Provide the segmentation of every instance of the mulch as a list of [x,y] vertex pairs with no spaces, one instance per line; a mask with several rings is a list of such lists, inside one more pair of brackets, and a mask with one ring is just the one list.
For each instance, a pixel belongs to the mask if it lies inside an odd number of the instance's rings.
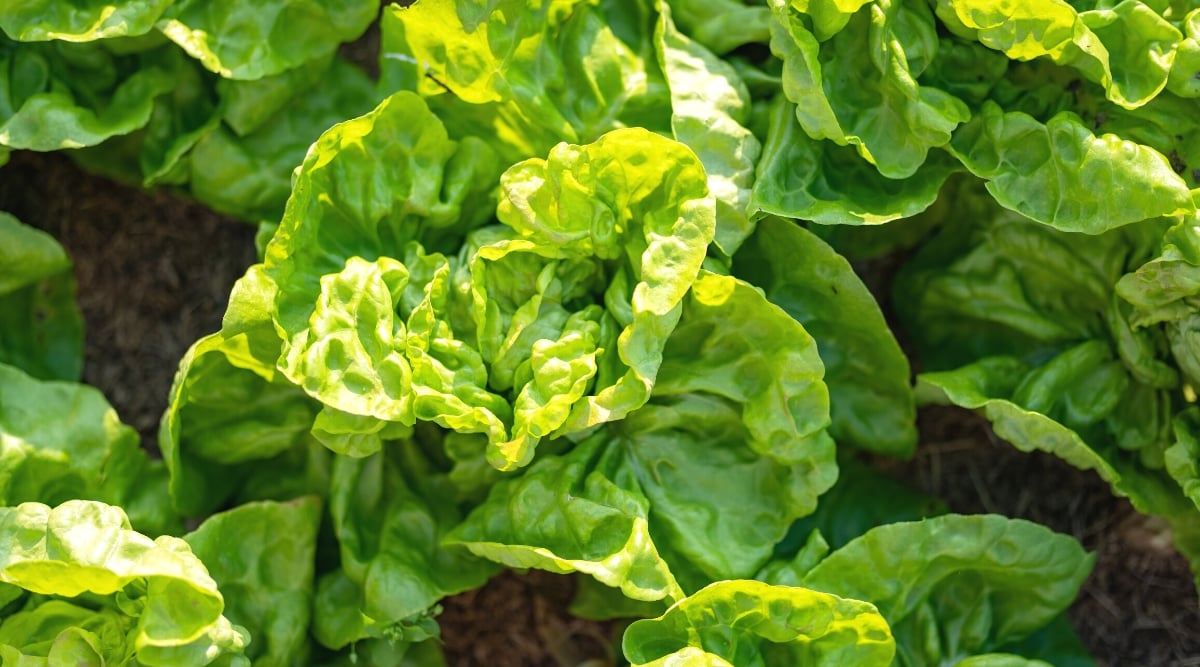
[[[16,153],[0,173],[0,208],[56,236],[74,258],[87,334],[84,380],[102,389],[125,422],[134,426],[153,451],[158,423],[179,358],[195,339],[218,328],[231,285],[254,260],[253,228],[216,214],[195,203],[167,192],[146,192],[82,172],[63,154]],[[969,412],[951,408],[929,408],[920,413],[921,446],[912,461],[873,460],[881,470],[947,502],[954,512],[995,512],[1036,521],[1075,536],[1098,555],[1096,568],[1070,612],[1076,628],[1101,665],[1200,666],[1200,608],[1186,563],[1171,547],[1163,526],[1134,512],[1127,502],[1114,498],[1100,479],[1049,456],[1023,454],[996,438],[984,420]],[[440,620],[451,665],[500,667],[610,664],[619,653],[614,626],[571,619],[565,611],[571,588],[571,578],[539,572],[500,575],[485,587],[447,600]]]

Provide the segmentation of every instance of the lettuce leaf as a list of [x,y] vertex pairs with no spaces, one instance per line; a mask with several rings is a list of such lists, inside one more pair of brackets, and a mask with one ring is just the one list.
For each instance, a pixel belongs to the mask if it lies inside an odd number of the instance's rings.
[[0,363],[16,367],[37,378],[76,381],[82,376],[83,356],[83,327],[82,316],[75,302],[75,283],[70,259],[60,245],[49,235],[21,223],[10,215],[0,212],[0,317],[7,325],[0,328]]
[[1021,0],[1001,9],[995,5],[977,0],[940,0],[937,4],[938,15],[953,33],[976,40],[1017,60],[1029,60],[1042,57],[1073,67],[1090,80],[1104,87],[1109,99],[1126,108],[1136,108],[1155,96],[1166,87],[1182,34],[1170,23],[1145,4],[1132,0],[1118,3],[1113,7],[1079,11],[1062,0]]
[[674,138],[695,150],[708,175],[708,186],[717,203],[717,228],[714,242],[727,255],[732,255],[753,228],[747,213],[761,144],[746,126],[750,112],[750,96],[733,66],[717,57],[699,44],[689,39],[675,28],[669,4],[658,0],[660,15],[655,38],[658,59],[662,65],[671,96],[672,113],[671,124]]
[[[156,98],[172,89],[175,82],[171,68],[149,57],[146,52],[116,53],[106,48],[107,40],[90,43],[64,43],[16,44],[0,34],[0,144],[11,148],[50,151],[96,145],[114,136],[125,135],[145,126],[150,120]],[[53,117],[54,123],[44,122]]]
[[813,511],[817,497],[834,482],[833,444],[823,429],[828,423],[828,396],[821,381],[821,364],[802,327],[748,285],[731,277],[702,274],[688,299],[681,322],[668,343],[652,403],[607,426],[565,454],[537,459],[521,477],[497,482],[486,501],[450,534],[450,544],[463,544],[476,553],[511,566],[584,572],[638,600],[676,599],[715,580],[751,577],[769,558],[793,519]]
[[365,638],[382,638],[394,642],[420,641],[438,632],[432,618],[440,598],[481,586],[497,570],[493,565],[461,550],[442,547],[447,531],[461,520],[456,506],[445,500],[454,496],[446,478],[433,467],[412,439],[388,444],[386,449],[364,458],[336,456],[330,480],[329,505],[340,554],[340,568],[321,576],[317,583],[312,631],[317,640],[327,647],[338,649]]
[[1163,155],[1146,146],[1109,134],[1096,137],[1073,112],[1059,113],[1044,124],[1021,112],[1003,112],[997,104],[986,102],[980,113],[956,132],[949,149],[974,174],[987,180],[987,189],[1000,204],[1033,219],[1066,231],[1079,231],[1094,234],[1150,218],[1195,212],[1191,191]]
[[[641,130],[616,131],[587,146],[558,145],[547,159],[532,159],[513,166],[500,178],[503,195],[498,214],[504,224],[469,232],[487,215],[493,164],[478,140],[449,141],[443,126],[414,94],[398,93],[364,118],[339,125],[323,136],[302,167],[282,225],[267,249],[263,274],[278,286],[272,315],[285,343],[277,365],[286,376],[334,411],[408,425],[427,420],[463,433],[485,433],[493,445],[488,459],[500,469],[525,465],[541,436],[581,430],[622,416],[648,399],[665,341],[677,320],[682,299],[698,270],[714,231],[714,207],[699,160],[683,146]],[[360,177],[376,162],[388,164],[389,186]],[[458,245],[460,253],[449,257],[433,250]]]
[[660,618],[636,621],[626,629],[622,641],[623,652],[633,665],[644,666],[804,664],[808,665],[871,665],[883,667],[890,664],[896,649],[886,622],[871,604],[806,589],[768,585],[757,581],[734,580],[715,583],[676,603]]
[[[29,606],[0,623],[0,636],[16,639],[17,627],[41,626],[43,633],[51,629],[63,630],[56,636],[23,636],[17,641],[41,644],[41,650],[64,651],[63,643],[69,643],[74,654],[104,645],[88,627],[100,630],[103,637],[125,641],[123,648],[105,655],[121,665],[128,654],[144,665],[208,664],[222,655],[239,656],[249,642],[245,632],[222,615],[224,599],[201,562],[181,539],[165,536],[153,540],[133,530],[120,508],[93,501],[70,500],[54,508],[35,502],[0,509],[0,580],[36,594],[79,598],[85,594],[100,596],[99,622],[84,618],[75,604],[64,610],[56,601],[29,597]],[[117,627],[128,628],[128,637],[112,637]]]
[[378,3],[373,0],[265,0],[249,5],[231,0],[175,0],[157,23],[158,29],[210,70],[224,77],[236,79],[257,79],[293,68],[315,58],[332,54],[340,43],[351,41],[363,33],[378,13]]
[[661,68],[655,61],[654,11],[649,0],[553,0],[546,2],[519,0],[465,4],[447,0],[423,0],[410,6],[393,5],[383,16],[381,66],[385,90],[419,91],[454,133],[486,137],[507,163],[546,154],[557,142],[587,143],[614,129],[637,126],[670,135],[670,99]]
[[830,433],[835,439],[868,450],[900,456],[910,455],[916,444],[915,408],[908,362],[873,297],[845,259],[810,232],[794,224],[774,217],[761,220],[755,233],[733,259],[733,273],[765,291],[768,298],[799,322],[816,340],[830,394],[832,422]]
[[82,42],[115,37],[141,35],[153,29],[159,16],[172,4],[174,0],[126,0],[117,2],[92,0],[64,3],[53,0],[19,0],[0,6],[0,29],[19,42],[56,40]]
[[138,529],[154,535],[178,531],[180,520],[168,507],[166,489],[166,474],[161,462],[151,461],[141,449],[137,432],[122,423],[99,391],[92,387],[69,382],[37,380],[12,367],[0,364],[0,459],[4,473],[0,478],[0,505],[10,506],[25,502],[58,503],[80,498],[105,502],[125,508]]
[[964,102],[940,89],[920,85],[916,79],[937,50],[936,27],[932,11],[925,5],[880,1],[863,10],[860,2],[851,2],[846,9],[831,9],[817,21],[808,16],[808,3],[773,3],[775,19],[771,26],[771,51],[784,62],[783,92],[794,105],[799,123],[811,138],[855,147],[861,157],[872,164],[887,178],[902,179],[912,176],[924,164],[930,150],[948,144],[956,127],[971,117]]
[[233,509],[210,517],[196,529],[182,538],[207,568],[226,600],[224,616],[237,626],[246,628],[253,640],[244,651],[255,667],[286,667],[305,663],[309,652],[308,628],[310,623],[315,552],[321,505],[316,497],[309,496],[287,503],[262,502],[243,504]]
[[896,665],[959,664],[959,660],[986,653],[1027,636],[1051,621],[1071,603],[1095,561],[1075,540],[1033,523],[992,515],[970,516],[948,515],[915,522],[879,526],[830,554],[805,576],[802,586],[874,604],[889,625],[897,643]]

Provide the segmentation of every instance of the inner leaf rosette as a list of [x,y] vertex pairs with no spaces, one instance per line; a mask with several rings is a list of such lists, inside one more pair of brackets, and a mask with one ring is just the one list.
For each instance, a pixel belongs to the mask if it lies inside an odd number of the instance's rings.
[[[616,130],[585,146],[559,144],[546,159],[532,159],[513,166],[501,176],[500,225],[484,226],[499,169],[485,145],[470,138],[455,143],[418,96],[399,92],[367,116],[336,126],[318,141],[301,168],[283,222],[267,250],[264,271],[278,287],[273,318],[284,343],[278,363],[281,372],[328,408],[318,421],[333,423],[340,442],[353,430],[377,432],[379,421],[408,425],[427,420],[459,432],[487,434],[491,464],[505,470],[527,464],[542,436],[571,434],[622,417],[648,400],[667,340],[679,319],[682,300],[695,279],[715,229],[715,207],[701,162],[686,146],[641,129]],[[368,455],[373,448],[357,447],[353,454]]]

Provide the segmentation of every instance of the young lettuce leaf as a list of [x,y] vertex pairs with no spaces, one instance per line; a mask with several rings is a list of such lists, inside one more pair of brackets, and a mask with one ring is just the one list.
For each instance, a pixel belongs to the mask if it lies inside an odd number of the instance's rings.
[[[488,455],[494,466],[507,469],[527,464],[540,437],[585,429],[622,416],[648,400],[666,338],[678,320],[682,299],[695,277],[714,232],[714,206],[700,162],[686,147],[642,130],[616,131],[587,146],[558,145],[547,159],[532,159],[513,166],[500,178],[503,195],[498,215],[505,225],[470,231],[488,215],[494,164],[478,140],[450,141],[442,125],[413,93],[398,93],[365,117],[337,126],[322,137],[301,168],[284,220],[266,251],[264,275],[278,286],[272,316],[284,341],[279,370],[333,411],[407,425],[426,420],[463,433],[486,433],[493,446]],[[362,179],[372,164],[387,162],[391,184]],[[435,250],[459,246],[459,255],[448,257]],[[340,432],[353,425],[340,417]]]
[[428,98],[430,105],[454,133],[486,137],[507,163],[546,154],[557,142],[587,143],[616,128],[640,127],[670,135],[670,101],[660,65],[655,62],[654,15],[650,0],[554,0],[547,2],[520,0],[465,4],[449,0],[423,0],[408,6],[394,5],[383,14],[381,68],[386,90],[413,90]]

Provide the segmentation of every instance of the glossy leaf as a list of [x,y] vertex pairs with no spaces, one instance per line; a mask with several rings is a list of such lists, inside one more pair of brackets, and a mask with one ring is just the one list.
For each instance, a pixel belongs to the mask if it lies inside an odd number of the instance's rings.
[[78,498],[101,501],[123,507],[131,516],[138,529],[154,535],[177,531],[180,519],[167,507],[166,476],[161,462],[151,461],[141,449],[139,437],[132,428],[123,424],[98,389],[77,383],[37,380],[12,367],[0,365],[0,460],[4,473],[0,478],[0,505],[12,506],[24,502],[59,503]]
[[1096,234],[1145,219],[1193,212],[1197,209],[1187,186],[1161,153],[1111,134],[1096,137],[1074,114],[1064,111],[1043,124],[1022,112],[1005,112],[989,101],[978,115],[956,132],[950,149],[972,173],[987,180],[988,191],[1005,207],[1058,229]]
[[659,7],[661,13],[655,35],[656,50],[670,88],[672,109],[671,124],[674,138],[694,150],[707,172],[709,189],[717,201],[717,226],[714,242],[727,255],[731,255],[753,229],[747,213],[761,144],[745,126],[750,114],[750,96],[734,68],[677,30],[673,22],[669,5],[660,0]]
[[249,503],[210,517],[194,531],[183,537],[194,553],[204,563],[227,601],[224,614],[232,623],[246,628],[253,640],[244,651],[255,667],[287,667],[304,663],[308,652],[307,630],[310,621],[313,586],[313,571],[321,505],[318,499],[310,496],[287,503]]
[[227,0],[175,0],[157,25],[159,29],[208,69],[224,77],[239,79],[256,79],[281,72],[318,57],[330,55],[340,43],[351,41],[359,36],[377,15],[379,5],[373,0],[336,0],[332,2],[312,0],[270,0],[248,4]]
[[54,508],[38,503],[23,503],[14,507],[0,508],[0,579],[38,594],[76,597],[86,593],[102,596],[117,596],[120,612],[132,617],[132,647],[140,663],[148,665],[207,664],[222,654],[240,655],[249,640],[242,629],[234,627],[222,614],[223,599],[204,567],[181,539],[164,536],[153,540],[130,529],[128,519],[119,508],[92,501],[69,501]]
[[874,299],[847,261],[831,248],[805,229],[780,219],[770,218],[760,221],[758,229],[734,259],[733,272],[766,292],[767,298],[801,324],[815,340],[825,369],[825,381],[829,388],[832,422],[830,433],[836,439],[864,449],[900,456],[910,455],[916,443],[915,413],[908,363]]
[[[884,667],[890,664],[896,649],[887,624],[871,604],[845,599],[808,589],[768,585],[757,581],[732,580],[713,584],[676,603],[660,618],[637,621],[626,629],[622,642],[623,653],[635,665],[752,665],[779,664],[807,665],[856,665]],[[699,649],[715,658],[702,657],[695,649]]]
[[1072,602],[1094,561],[1073,538],[1058,535],[1039,525],[994,515],[971,516],[949,515],[912,523],[898,523],[878,527],[827,556],[804,579],[803,586],[875,604],[896,638],[897,665],[953,664],[1028,635],[1049,622]]

